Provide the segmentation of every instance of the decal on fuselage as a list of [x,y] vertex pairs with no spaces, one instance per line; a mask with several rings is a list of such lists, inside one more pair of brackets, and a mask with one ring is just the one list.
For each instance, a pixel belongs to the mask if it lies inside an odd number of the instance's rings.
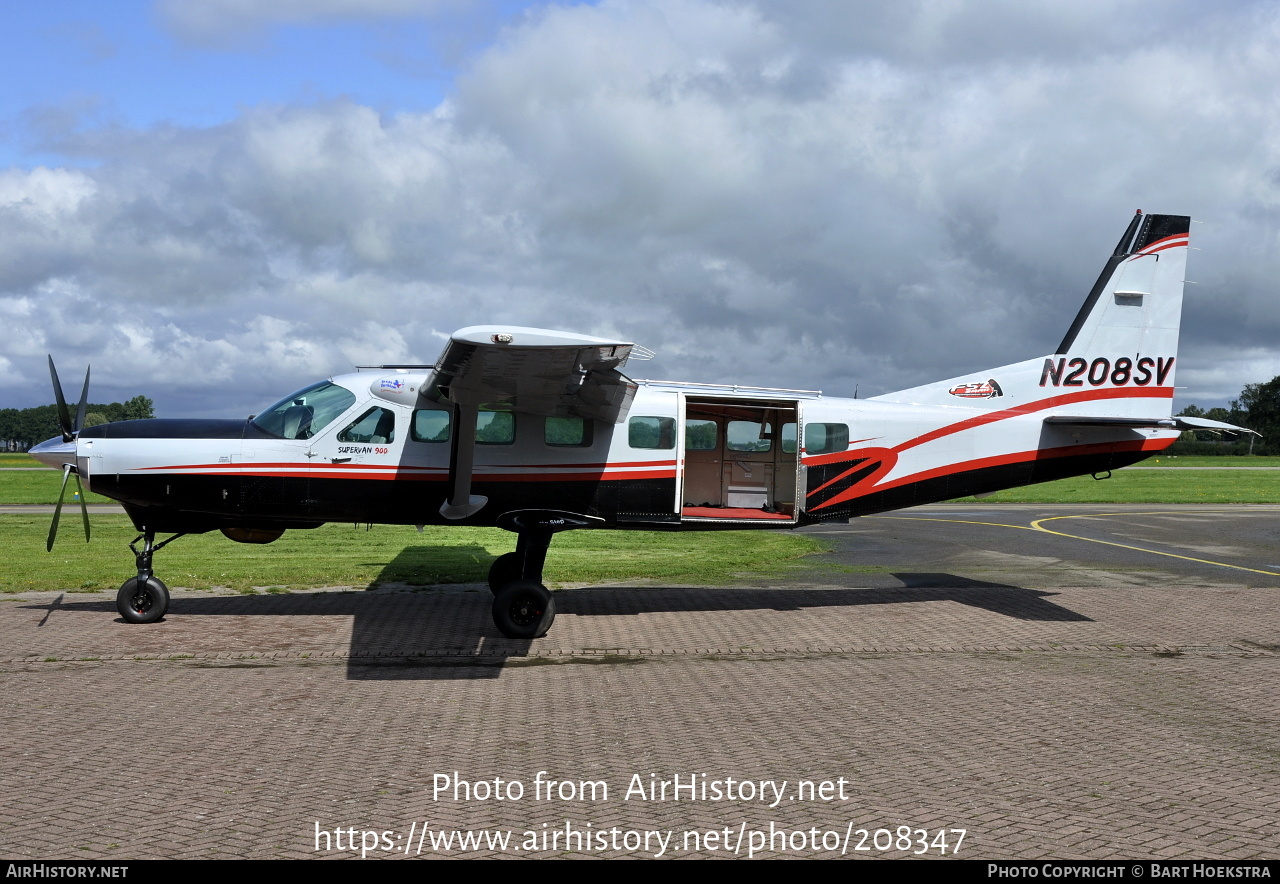
[[387,454],[389,449],[385,447],[377,447],[365,445],[342,445],[337,448],[338,454]]
[[1057,359],[1046,358],[1039,385],[1044,387],[1050,384],[1055,387],[1080,387],[1085,385],[1098,386],[1109,383],[1113,386],[1124,386],[1131,383],[1138,386],[1147,386],[1154,381],[1157,386],[1162,386],[1173,368],[1176,357],[1130,357],[1115,358],[1114,363],[1106,357],[1098,357],[1091,361],[1078,357],[1067,360],[1064,356]]
[[975,382],[957,385],[951,388],[948,392],[954,396],[971,399],[984,399],[995,398],[1003,396],[1003,392],[996,379],[992,378],[984,382]]
[[406,385],[403,379],[382,379],[380,383],[380,389],[382,392],[397,393],[401,393]]

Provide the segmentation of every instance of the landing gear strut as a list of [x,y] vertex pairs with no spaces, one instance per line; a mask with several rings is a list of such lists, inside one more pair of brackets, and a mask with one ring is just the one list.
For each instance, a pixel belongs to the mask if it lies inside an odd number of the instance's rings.
[[[125,621],[132,623],[149,623],[161,620],[167,611],[170,597],[167,586],[153,575],[152,565],[153,553],[184,534],[177,534],[159,543],[155,543],[155,531],[144,527],[143,532],[128,545],[135,555],[138,576],[129,579],[121,587],[117,595],[117,610]],[[137,546],[138,541],[144,541],[141,551]]]
[[567,512],[544,510],[524,510],[507,513],[498,519],[497,526],[518,534],[516,550],[498,557],[490,568],[488,579],[494,598],[492,613],[495,625],[506,637],[526,640],[541,637],[547,633],[555,618],[555,600],[542,583],[542,573],[552,536],[563,531],[602,526],[605,520]]

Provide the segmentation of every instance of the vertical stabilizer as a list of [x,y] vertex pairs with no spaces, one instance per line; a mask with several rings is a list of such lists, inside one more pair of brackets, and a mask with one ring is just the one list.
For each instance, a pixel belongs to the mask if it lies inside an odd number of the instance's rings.
[[1189,217],[1173,215],[1139,215],[1135,215],[1073,323],[1055,352],[1059,355],[1109,355],[1100,351],[1120,348],[1172,357],[1177,349],[1190,221]]
[[1147,215],[1135,214],[1057,349],[1052,354],[875,398],[900,403],[964,406],[995,410],[1011,408],[1039,410],[1088,403],[1088,414],[1155,417],[1170,415],[1189,237],[1190,217],[1178,215]]

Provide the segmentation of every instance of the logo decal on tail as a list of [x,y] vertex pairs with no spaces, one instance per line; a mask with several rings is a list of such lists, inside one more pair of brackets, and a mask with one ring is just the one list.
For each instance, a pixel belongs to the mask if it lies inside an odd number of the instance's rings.
[[957,385],[951,388],[948,392],[954,396],[970,399],[984,399],[997,398],[1003,396],[1003,391],[995,379],[991,378],[984,382],[975,382]]

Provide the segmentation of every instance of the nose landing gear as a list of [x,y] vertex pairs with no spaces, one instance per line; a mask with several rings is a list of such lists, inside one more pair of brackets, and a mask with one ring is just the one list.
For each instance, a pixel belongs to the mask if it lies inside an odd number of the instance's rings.
[[[170,598],[167,586],[154,575],[152,568],[153,555],[157,550],[184,535],[177,534],[157,544],[154,530],[143,528],[143,533],[128,544],[135,555],[137,576],[126,581],[118,592],[116,602],[118,612],[125,621],[131,623],[151,623],[162,619],[167,611]],[[138,541],[144,541],[141,551],[137,546]]]

